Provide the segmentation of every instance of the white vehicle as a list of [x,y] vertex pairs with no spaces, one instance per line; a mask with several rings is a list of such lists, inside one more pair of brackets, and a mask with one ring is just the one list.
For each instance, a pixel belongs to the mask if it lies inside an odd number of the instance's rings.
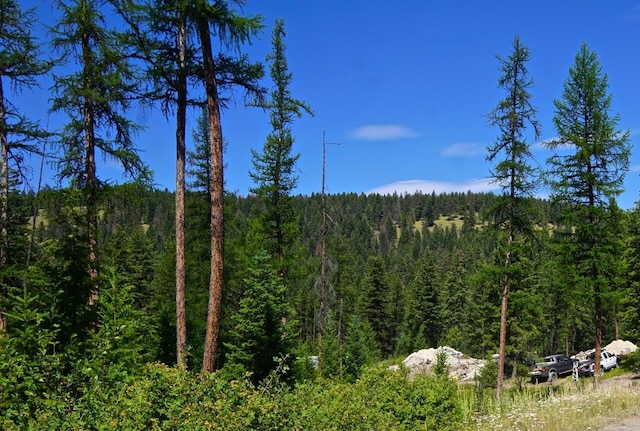
[[[619,357],[616,355],[607,351],[601,351],[601,355],[600,368],[601,374],[607,371],[618,367]],[[594,374],[595,360],[595,353],[591,353],[588,357],[586,361],[580,363],[579,368],[579,375],[583,376],[592,375]]]

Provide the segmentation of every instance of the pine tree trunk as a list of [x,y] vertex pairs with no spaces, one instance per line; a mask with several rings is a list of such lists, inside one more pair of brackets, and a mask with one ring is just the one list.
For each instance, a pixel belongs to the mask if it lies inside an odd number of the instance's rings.
[[[97,277],[98,279],[97,236],[97,186],[95,152],[95,122],[93,110],[93,106],[90,100],[85,96],[84,106],[85,138],[85,183],[87,223],[87,229],[89,252],[89,275],[91,286],[91,290],[89,296],[89,305],[94,306],[98,298]],[[82,38],[83,70],[85,77],[85,89],[90,92],[92,88],[91,77],[93,73],[91,70],[91,48],[88,33],[83,33]]]
[[321,196],[322,222],[321,255],[320,291],[320,299],[318,317],[318,373],[322,378],[323,362],[324,321],[325,307],[326,277],[326,252],[327,232],[327,218],[325,198],[326,148],[325,135],[323,130],[322,168],[322,192]]
[[[506,359],[506,343],[507,321],[508,301],[508,297],[510,281],[509,275],[505,274],[503,283],[503,287],[501,305],[500,331],[499,346],[499,357],[497,383],[497,394],[500,399],[502,395],[504,376],[504,371]],[[511,264],[511,251],[507,251],[505,267],[507,271]],[[512,241],[512,237],[510,232],[509,237],[509,248]]]
[[[512,250],[514,238],[515,202],[516,197],[514,184],[516,173],[513,167],[510,171],[509,214],[507,246],[507,250],[505,260],[505,270],[507,271],[504,276],[501,304],[500,331],[499,340],[499,357],[497,383],[497,395],[500,400],[503,394],[504,372],[506,360],[507,325],[508,303],[508,298],[511,281],[509,271],[512,264]],[[515,146],[517,140],[514,128],[511,131],[511,145]],[[511,103],[514,110],[517,108],[516,94],[513,94]],[[514,166],[516,161],[514,151],[511,151],[511,161]],[[518,73],[518,68],[516,64],[515,71],[516,77]]]
[[177,98],[176,154],[176,184],[175,207],[176,217],[175,222],[176,238],[176,345],[177,363],[179,367],[186,367],[187,361],[187,341],[185,288],[186,284],[185,257],[185,168],[186,146],[185,142],[187,93],[186,74],[186,22],[183,12],[178,31],[178,42],[179,64]]
[[602,336],[602,313],[601,294],[600,289],[596,280],[595,291],[595,325],[596,329],[595,338],[595,353],[594,376],[594,383],[597,385],[599,382],[601,376],[600,369],[601,364]]
[[215,66],[213,57],[208,23],[205,17],[201,15],[198,18],[198,31],[202,47],[202,54],[204,66],[204,79],[210,123],[211,169],[211,268],[206,333],[202,368],[202,372],[211,372],[215,370],[217,363],[217,351],[219,340],[223,279],[224,239],[223,196],[223,154],[222,135],[217,85],[215,75]]
[[[5,271],[8,261],[8,191],[9,187],[8,176],[8,137],[5,108],[4,103],[4,94],[2,81],[0,78],[0,126],[1,164],[0,182],[1,194],[1,210],[0,221],[1,225],[0,264],[0,268]],[[2,337],[7,328],[7,321],[5,313],[6,310],[5,301],[7,301],[7,293],[4,284],[0,287],[0,337]]]

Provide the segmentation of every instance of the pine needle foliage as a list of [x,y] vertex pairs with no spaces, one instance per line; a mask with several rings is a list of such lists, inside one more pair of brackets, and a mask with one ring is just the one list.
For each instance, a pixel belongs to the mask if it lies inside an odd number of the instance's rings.
[[602,344],[603,299],[611,295],[614,282],[619,272],[618,258],[621,254],[622,214],[615,200],[623,191],[624,178],[629,169],[630,146],[629,142],[630,132],[618,130],[619,116],[611,114],[612,95],[608,93],[608,76],[602,72],[602,67],[596,53],[583,43],[575,57],[575,62],[564,85],[562,98],[554,101],[555,107],[554,123],[559,138],[545,144],[555,152],[547,161],[549,168],[547,175],[553,201],[563,205],[562,224],[567,228],[557,234],[559,256],[573,275],[574,284],[583,300],[593,298],[594,304],[595,346],[596,352],[596,378],[599,372],[600,351]]

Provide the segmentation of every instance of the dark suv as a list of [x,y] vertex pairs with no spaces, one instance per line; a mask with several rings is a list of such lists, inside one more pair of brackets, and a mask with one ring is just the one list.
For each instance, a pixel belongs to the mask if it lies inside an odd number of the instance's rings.
[[542,362],[538,362],[530,373],[532,383],[536,383],[546,381],[553,382],[560,376],[570,375],[572,373],[575,361],[567,356],[560,354],[557,354],[544,357]]

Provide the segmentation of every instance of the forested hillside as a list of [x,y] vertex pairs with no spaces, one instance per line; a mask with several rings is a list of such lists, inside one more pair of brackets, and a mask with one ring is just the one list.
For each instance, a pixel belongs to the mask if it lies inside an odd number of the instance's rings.
[[[498,57],[498,102],[485,116],[496,137],[484,156],[490,167],[482,188],[496,193],[326,193],[326,144],[323,132],[321,190],[305,195],[298,191],[300,153],[294,145],[297,119],[315,117],[314,108],[294,93],[294,76],[287,63],[285,21],[277,18],[271,29],[270,50],[257,60],[243,52],[267,28],[262,15],[245,13],[244,1],[58,0],[51,2],[50,25],[40,24],[35,9],[24,8],[17,0],[0,0],[0,429],[460,429],[464,395],[468,422],[485,407],[485,392],[494,390],[501,402],[504,376],[518,377],[518,392],[530,361],[548,353],[571,353],[595,347],[594,379],[598,383],[602,342],[619,338],[640,341],[640,207],[626,211],[617,206],[630,168],[631,131],[619,129],[607,78],[595,52],[582,43],[558,99],[553,100],[555,138],[542,140],[528,67],[529,50],[517,36],[507,57]],[[224,112],[240,107],[262,109],[263,123],[242,124],[242,128],[260,130],[267,125],[261,148],[251,149],[248,196],[226,190],[226,155],[236,150],[223,133]],[[406,370],[390,371],[386,366],[417,350],[445,345],[477,358],[492,358],[472,393],[449,378],[445,356],[440,355],[433,375],[408,379]],[[153,167],[142,156],[138,110],[154,110],[176,129],[169,146],[147,142],[154,151],[175,153],[175,188],[158,190]],[[47,111],[60,125],[52,128],[24,113],[21,95],[47,83]],[[416,136],[410,128],[391,124],[363,128],[404,138]],[[534,160],[531,147],[535,144],[549,153],[546,161]],[[42,187],[45,165],[50,169],[54,186]],[[187,130],[188,112],[199,114],[194,130]],[[414,157],[404,148],[399,161]],[[549,199],[537,199],[542,188]]]
[[[493,194],[444,194],[391,196],[346,194],[325,196],[328,225],[327,245],[326,338],[336,337],[334,348],[348,348],[353,335],[369,337],[370,361],[396,355],[404,355],[421,348],[448,345],[478,358],[497,353],[500,289],[491,264],[500,259],[495,234],[484,216],[497,200]],[[170,364],[175,361],[175,292],[174,193],[126,186],[106,188],[99,221],[101,266],[113,272],[119,286],[131,286],[136,308],[149,319],[146,349],[158,359]],[[511,358],[523,360],[549,352],[574,352],[594,346],[593,316],[588,295],[578,296],[568,285],[566,268],[556,266],[551,258],[553,229],[558,224],[549,201],[535,200],[539,222],[525,258],[530,275],[514,289],[509,332]],[[320,194],[292,198],[299,240],[291,246],[297,258],[286,276],[286,318],[291,321],[291,343],[286,354],[317,353],[322,230],[322,200]],[[227,195],[225,241],[229,262],[225,275],[223,342],[226,346],[239,319],[259,319],[261,304],[253,304],[257,309],[241,310],[242,298],[248,293],[256,246],[250,236],[250,225],[261,203],[256,198]],[[46,262],[50,276],[83,278],[85,268],[76,257],[63,255],[63,246],[82,256],[82,244],[75,243],[74,207],[67,203],[69,191],[48,190],[37,196],[20,196],[26,218],[33,205],[38,208],[35,235],[37,242],[32,252],[34,261]],[[209,253],[206,196],[193,192],[187,194],[187,306],[190,368],[199,369],[206,317]],[[638,311],[628,269],[611,282],[605,315],[604,338],[636,338]],[[66,300],[55,300],[59,312],[76,313],[83,309],[84,294],[66,288]],[[636,212],[628,212],[625,223],[632,229]],[[64,281],[51,279],[50,296]],[[340,373],[327,366],[326,373]],[[633,231],[626,233],[631,245]],[[57,252],[55,261],[48,253]],[[358,329],[368,333],[353,334]]]

